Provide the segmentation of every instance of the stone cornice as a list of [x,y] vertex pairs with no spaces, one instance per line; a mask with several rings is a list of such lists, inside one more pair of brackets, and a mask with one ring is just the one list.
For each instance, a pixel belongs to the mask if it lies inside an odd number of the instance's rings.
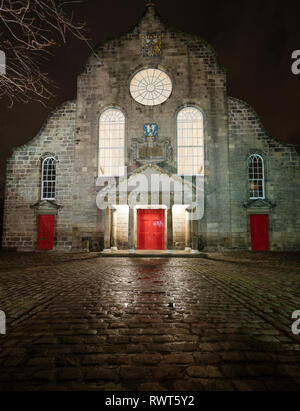
[[58,204],[53,200],[41,200],[31,205],[30,204],[30,208],[36,210],[38,214],[48,214],[46,213],[53,214],[57,214],[58,210],[64,207],[63,206],[63,205]]
[[269,213],[276,205],[267,200],[263,199],[257,199],[255,200],[250,200],[247,202],[243,203],[243,207],[246,208],[248,213],[250,212],[265,213]]

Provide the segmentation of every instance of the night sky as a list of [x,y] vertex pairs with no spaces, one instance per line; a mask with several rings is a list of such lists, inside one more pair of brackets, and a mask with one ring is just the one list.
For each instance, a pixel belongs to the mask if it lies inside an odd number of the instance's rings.
[[[221,63],[228,71],[228,95],[244,100],[254,108],[268,131],[279,140],[300,146],[300,120],[299,111],[300,75],[294,75],[291,70],[292,61],[291,57],[293,50],[300,50],[300,26],[299,21],[300,9],[299,2],[270,0],[187,0],[183,1],[167,0],[156,0],[157,8],[163,20],[170,26],[189,33],[198,35],[210,43],[215,49]],[[39,103],[15,104],[11,110],[7,108],[4,101],[0,102],[0,196],[3,192],[6,158],[10,155],[12,148],[29,141],[38,132],[47,116],[56,106],[67,100],[76,98],[76,79],[90,52],[86,44],[69,36],[67,44],[52,49],[53,55],[44,69],[56,83],[55,96],[48,104],[47,109]],[[75,20],[87,22],[87,33],[92,46],[107,38],[115,37],[125,32],[138,21],[144,10],[146,0],[117,0],[111,1],[88,0],[73,7]]]

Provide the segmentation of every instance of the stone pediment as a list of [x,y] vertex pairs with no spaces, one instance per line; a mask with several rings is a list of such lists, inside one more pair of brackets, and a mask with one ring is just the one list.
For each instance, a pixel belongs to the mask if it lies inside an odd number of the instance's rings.
[[258,199],[254,200],[248,200],[250,201],[244,203],[243,206],[247,209],[247,213],[248,212],[267,213],[271,211],[276,205],[267,200],[263,199]]
[[[148,203],[148,196],[152,195],[156,196],[161,194],[166,195],[170,195],[175,204],[182,204],[183,198],[187,204],[192,204],[196,194],[196,187],[194,186],[191,178],[183,178],[179,175],[168,173],[167,171],[155,164],[146,164],[133,171],[128,175],[117,179],[110,178],[98,180],[98,186],[104,187],[100,190],[102,198],[106,198],[108,194],[112,195],[112,205],[115,200],[117,204],[125,203],[128,197],[133,195],[137,196],[141,195]],[[104,180],[109,184],[104,185]]]
[[62,208],[63,206],[58,204],[53,200],[41,200],[29,207],[36,210],[38,214],[57,214],[58,210]]
[[[171,176],[171,174],[169,173],[164,169],[156,164],[146,164],[140,167],[128,174],[128,178],[137,174],[141,174],[142,173],[149,176],[153,174],[160,174],[167,175]],[[181,178],[180,175],[179,178]]]
[[143,175],[149,183],[153,180],[153,176],[157,176],[161,182],[168,182],[171,184],[180,185],[185,184],[191,189],[195,189],[191,181],[186,179],[185,181],[181,176],[167,172],[166,170],[160,167],[156,164],[146,164],[130,173],[127,178],[128,182],[128,186],[134,185],[140,179],[139,176]]

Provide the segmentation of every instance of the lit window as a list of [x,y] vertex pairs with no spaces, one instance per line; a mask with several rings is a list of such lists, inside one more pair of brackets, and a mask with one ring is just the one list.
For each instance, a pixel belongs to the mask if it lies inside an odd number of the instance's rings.
[[161,104],[167,100],[170,96],[172,91],[172,83],[170,77],[164,72],[160,70],[156,69],[143,69],[136,74],[133,78],[130,85],[130,92],[133,98],[139,103],[148,106],[153,106]]
[[264,162],[261,156],[257,154],[252,154],[254,155],[249,156],[248,163],[248,167],[249,189],[249,193],[250,199],[265,199],[264,174]]
[[56,175],[56,161],[54,157],[48,157],[43,160],[42,167],[42,192],[41,199],[44,200],[54,200],[55,198]]
[[99,128],[99,165],[98,176],[124,176],[124,150],[125,128],[125,115],[118,109],[111,108],[103,112],[100,117]]
[[177,120],[177,160],[178,174],[183,175],[200,175],[204,173],[203,150],[203,115],[196,107],[188,107],[183,109],[178,113]]

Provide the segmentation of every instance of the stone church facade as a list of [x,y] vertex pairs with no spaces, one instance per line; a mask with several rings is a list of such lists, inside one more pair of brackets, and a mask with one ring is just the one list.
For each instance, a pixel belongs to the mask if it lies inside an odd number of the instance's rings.
[[7,164],[3,244],[4,249],[73,251],[144,250],[183,250],[196,253],[200,250],[230,249],[261,250],[299,250],[299,157],[294,146],[277,141],[267,133],[253,109],[247,103],[227,95],[226,74],[220,65],[212,48],[199,38],[169,30],[159,17],[153,4],[149,2],[141,19],[132,31],[98,47],[90,57],[78,78],[77,99],[65,103],[51,114],[38,134],[27,144],[15,149]]

